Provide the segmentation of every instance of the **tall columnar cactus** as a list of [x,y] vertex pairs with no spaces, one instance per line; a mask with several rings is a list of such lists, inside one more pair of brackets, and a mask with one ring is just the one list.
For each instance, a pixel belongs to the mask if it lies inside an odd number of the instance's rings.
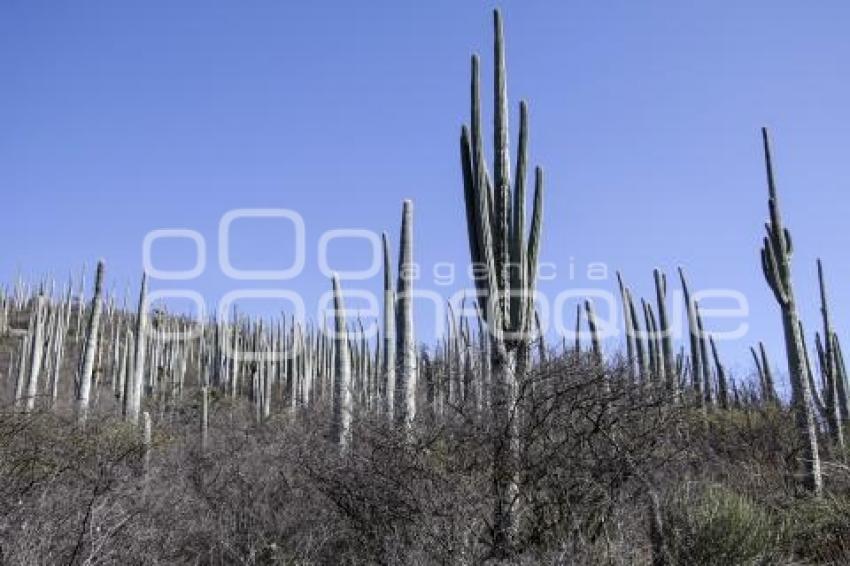
[[332,440],[345,452],[349,449],[351,441],[352,400],[351,381],[351,366],[344,300],[337,274],[334,274],[332,278],[334,305],[334,337],[335,373],[333,385],[333,409],[331,433]]
[[403,206],[397,281],[396,316],[398,367],[395,401],[395,420],[406,427],[411,425],[416,413],[416,382],[417,360],[413,320],[413,280],[415,273],[413,262],[413,202],[405,199]]
[[34,317],[30,316],[30,327],[28,332],[22,339],[18,358],[16,382],[14,399],[16,408],[21,408],[24,402],[24,399],[27,376],[26,372],[28,355],[30,350],[30,344],[32,340],[32,331],[34,327]]
[[[824,399],[827,412],[827,419],[833,440],[838,446],[843,448],[844,442],[842,424],[847,418],[847,401],[845,383],[839,374],[832,321],[828,305],[826,286],[822,262],[818,259],[817,264],[824,338],[824,358],[821,370],[822,370],[826,387],[824,394]],[[816,391],[812,391],[813,397]]]
[[839,385],[839,403],[842,419],[846,420],[850,419],[850,396],[850,385],[848,382],[848,378],[845,364],[838,335],[834,332],[833,337],[833,347],[835,352],[837,377]]
[[45,331],[45,322],[48,306],[46,298],[41,291],[33,302],[33,311],[34,321],[32,334],[29,346],[30,346],[29,376],[25,404],[25,410],[28,412],[34,410],[36,398],[38,393],[38,379],[41,372],[44,351],[45,339],[44,335]]
[[592,301],[588,299],[584,301],[591,341],[593,358],[595,364],[602,364],[603,358],[601,343],[598,326],[598,322],[595,314],[595,310]]
[[140,290],[135,333],[135,353],[133,359],[133,372],[126,384],[124,408],[124,416],[125,420],[137,426],[139,420],[145,371],[146,341],[148,331],[147,326],[147,275],[143,273]]
[[663,369],[665,381],[668,389],[675,395],[678,389],[679,377],[677,373],[673,348],[673,340],[672,331],[666,307],[667,285],[666,275],[656,268],[654,271],[654,277],[656,292],[656,298],[663,362]]
[[700,342],[700,355],[702,363],[702,377],[704,401],[706,405],[711,405],[713,401],[712,392],[712,381],[711,368],[709,356],[709,349],[707,335],[704,329],[703,322],[699,305],[696,301],[694,305]]
[[92,378],[99,335],[100,319],[103,306],[102,302],[104,272],[105,266],[104,261],[100,260],[97,265],[94,294],[89,315],[89,319],[81,366],[82,368],[77,384],[76,399],[77,420],[81,423],[85,423],[89,408],[89,403],[92,384]]
[[494,176],[491,182],[484,156],[479,88],[479,65],[477,56],[472,57],[471,124],[461,130],[461,154],[470,254],[475,270],[479,315],[485,320],[490,341],[491,369],[491,406],[495,428],[504,431],[508,438],[501,438],[495,443],[494,474],[495,507],[493,521],[493,545],[495,556],[505,556],[511,547],[515,485],[512,453],[517,449],[510,417],[515,400],[516,377],[524,375],[528,362],[535,285],[543,210],[543,176],[541,168],[536,169],[535,193],[530,232],[526,238],[525,220],[528,114],[526,103],[520,103],[519,145],[514,193],[511,199],[508,139],[506,78],[503,33],[500,12],[494,11],[494,53],[495,61],[494,84]]
[[633,333],[635,337],[635,348],[640,377],[644,384],[647,384],[651,373],[650,368],[651,361],[651,356],[648,351],[650,342],[649,329],[645,332],[641,332],[640,325],[640,319],[630,289],[626,287],[626,298],[633,328]]
[[659,371],[659,355],[657,345],[657,336],[656,327],[650,305],[643,299],[641,299],[641,307],[643,312],[646,331],[647,340],[646,344],[647,348],[647,356],[649,367],[648,375],[652,377],[653,380],[657,379]]
[[71,286],[70,282],[67,288],[66,297],[57,314],[53,334],[53,342],[51,354],[52,365],[49,377],[50,405],[54,407],[58,396],[59,384],[61,379],[63,360],[65,349],[67,331],[71,313]]
[[804,347],[804,356],[806,376],[812,396],[813,402],[821,418],[825,420],[827,419],[827,410],[825,405],[818,392],[818,388],[814,379],[814,374],[807,346],[805,340],[806,334],[803,327],[802,322],[800,322],[800,335],[804,337],[803,345]]
[[634,329],[631,316],[631,311],[625,285],[621,274],[617,271],[617,278],[621,299],[624,318],[624,327],[626,339],[627,355],[627,359],[630,379],[634,382],[638,375],[635,364],[636,359],[635,355],[636,347],[636,342]]
[[720,407],[725,410],[729,408],[729,399],[727,379],[725,369],[721,362],[716,344],[713,336],[709,336],[709,339],[716,370],[718,386],[718,402]]
[[797,430],[803,447],[804,473],[803,485],[809,491],[820,495],[822,483],[815,418],[813,412],[811,392],[805,376],[803,347],[799,324],[799,318],[792,284],[791,265],[793,246],[790,233],[783,225],[774,178],[768,132],[763,128],[762,133],[769,194],[769,204],[770,220],[766,225],[767,232],[761,252],[761,262],[765,278],[781,310],[784,332],[789,376],[792,392],[792,402]]
[[152,423],[150,413],[146,411],[142,414],[143,428],[142,434],[143,454],[143,469],[146,486],[149,478],[150,470],[151,453],[152,443]]
[[581,356],[582,349],[581,344],[581,332],[582,310],[582,303],[578,302],[576,305],[575,330],[574,333],[574,352],[577,360],[580,360]]
[[691,371],[692,385],[698,404],[703,405],[705,400],[703,395],[702,381],[703,377],[700,336],[695,303],[692,299],[687,283],[683,269],[679,266],[679,273],[686,305],[689,330],[691,362]]
[[382,368],[384,399],[384,408],[390,421],[393,422],[396,382],[396,340],[395,317],[395,305],[396,297],[392,279],[392,271],[390,255],[390,246],[388,236],[386,232],[382,235],[383,245],[384,287]]
[[763,342],[759,342],[759,350],[761,361],[760,367],[762,382],[762,398],[768,402],[773,403],[778,400],[773,378],[772,366],[768,357],[765,346]]

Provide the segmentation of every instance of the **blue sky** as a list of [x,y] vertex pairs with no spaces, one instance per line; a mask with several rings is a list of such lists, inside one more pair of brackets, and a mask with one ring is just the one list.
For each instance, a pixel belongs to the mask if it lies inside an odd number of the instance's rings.
[[[318,270],[317,243],[324,230],[339,228],[387,229],[396,243],[403,198],[415,200],[415,253],[426,274],[437,261],[463,265],[468,259],[457,141],[461,124],[468,120],[469,55],[482,53],[486,117],[491,112],[491,3],[450,1],[343,3],[108,1],[56,2],[1,0],[0,5],[0,179],[5,214],[0,225],[0,279],[10,281],[19,269],[32,277],[50,272],[62,277],[101,256],[107,259],[110,284],[135,287],[141,270],[143,237],[156,228],[191,228],[203,234],[209,257],[203,277],[190,282],[153,282],[153,288],[196,288],[212,303],[236,288],[287,288],[303,294],[309,308],[330,285]],[[652,267],[664,268],[672,279],[676,265],[684,265],[695,288],[734,288],[747,296],[751,312],[747,337],[720,347],[738,373],[749,371],[747,346],[763,338],[781,367],[780,315],[760,272],[758,250],[768,209],[758,127],[772,128],[778,181],[786,220],[796,239],[795,275],[802,313],[811,333],[818,323],[815,258],[825,260],[837,327],[846,336],[850,300],[847,221],[850,205],[845,164],[850,151],[849,6],[846,2],[738,1],[704,2],[503,2],[513,136],[519,98],[528,99],[531,112],[531,161],[546,168],[547,194],[543,260],[558,264],[559,279],[543,284],[545,293],[591,285],[613,290],[615,281],[587,282],[582,275],[589,261],[621,269],[638,294],[652,296]],[[230,209],[263,207],[295,209],[306,225],[305,271],[288,282],[240,282],[225,278],[218,266],[217,222]],[[230,251],[241,268],[285,266],[292,258],[292,229],[285,223],[268,220],[234,224]],[[159,268],[185,269],[194,262],[189,241],[162,241],[153,247]],[[336,243],[329,254],[335,269],[368,266],[370,254],[365,242]],[[378,289],[380,277],[343,286]]]

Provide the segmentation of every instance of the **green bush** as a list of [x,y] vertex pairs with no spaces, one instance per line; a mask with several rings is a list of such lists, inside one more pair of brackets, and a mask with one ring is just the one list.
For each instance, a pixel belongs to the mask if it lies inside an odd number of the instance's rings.
[[797,559],[806,563],[831,564],[847,564],[850,560],[850,498],[837,496],[827,495],[820,499],[801,499],[785,512],[785,537],[791,553]]
[[769,513],[749,498],[731,491],[721,486],[710,485],[706,486],[693,486],[689,489],[676,492],[666,503],[664,509],[664,532],[667,549],[673,564],[734,565],[775,563],[780,531],[773,522]]

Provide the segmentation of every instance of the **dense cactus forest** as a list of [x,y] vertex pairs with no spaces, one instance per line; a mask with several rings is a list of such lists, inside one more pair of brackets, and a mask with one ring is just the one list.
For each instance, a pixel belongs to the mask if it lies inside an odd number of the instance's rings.
[[[648,271],[655,283],[654,297],[637,297],[618,273],[623,325],[620,345],[601,339],[594,303],[588,299],[575,311],[579,340],[546,340],[535,307],[536,278],[547,215],[543,169],[529,161],[529,110],[520,102],[517,150],[511,154],[502,21],[494,12],[492,145],[486,141],[478,56],[471,57],[470,120],[460,128],[458,182],[465,208],[470,263],[475,267],[474,316],[449,315],[443,336],[435,345],[417,342],[413,297],[415,250],[413,201],[402,202],[399,240],[383,233],[383,306],[376,337],[345,306],[345,278],[332,277],[333,315],[317,322],[288,316],[197,319],[151,306],[144,272],[131,297],[111,293],[106,259],[77,281],[17,280],[2,288],[0,298],[0,562],[7,564],[834,564],[850,562],[850,475],[844,436],[850,415],[847,371],[829,302],[827,271],[818,261],[821,318],[813,335],[799,316],[795,294],[792,231],[784,224],[767,130],[762,130],[767,202],[764,240],[753,244],[753,261],[760,261],[785,343],[752,346],[752,374],[732,377],[719,342],[707,331],[685,272]],[[669,286],[679,284],[685,297],[688,333],[682,342],[673,338]],[[790,399],[776,393],[784,379],[790,384]]]

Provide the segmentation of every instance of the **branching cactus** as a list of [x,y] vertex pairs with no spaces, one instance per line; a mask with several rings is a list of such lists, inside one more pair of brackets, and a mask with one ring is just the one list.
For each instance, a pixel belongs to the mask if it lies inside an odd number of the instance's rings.
[[100,260],[97,265],[95,283],[94,294],[90,311],[85,343],[82,355],[81,374],[77,384],[76,406],[78,422],[85,423],[88,414],[93,372],[98,341],[101,314],[103,306],[102,302],[104,272],[105,266],[104,261]]
[[335,273],[332,278],[334,303],[334,321],[335,373],[333,387],[333,409],[331,433],[331,438],[340,448],[344,452],[349,449],[351,441],[352,402],[351,379],[351,367],[344,300],[338,277]]
[[761,262],[765,278],[780,308],[784,330],[788,370],[792,393],[792,402],[797,430],[803,447],[804,473],[803,484],[805,489],[815,494],[821,494],[822,483],[815,418],[813,412],[811,392],[805,374],[802,338],[800,334],[799,319],[792,282],[791,269],[791,259],[793,252],[793,245],[790,233],[783,225],[774,178],[768,133],[766,129],[762,129],[764,152],[769,193],[769,206],[770,220],[766,225],[767,232],[761,251]]
[[[494,84],[494,175],[492,182],[485,163],[479,87],[479,61],[477,55],[472,57],[471,124],[462,128],[460,145],[470,253],[475,272],[479,314],[485,320],[490,343],[491,369],[491,405],[496,428],[513,437],[510,415],[515,397],[516,377],[523,374],[527,367],[534,305],[534,294],[543,210],[543,176],[541,168],[536,169],[535,193],[530,232],[526,237],[525,217],[528,122],[528,111],[525,103],[520,104],[519,144],[513,200],[511,196],[507,120],[508,112],[504,47],[501,14],[494,11],[494,51],[495,61]],[[513,506],[515,489],[512,456],[516,444],[515,440],[502,438],[496,443],[494,463],[494,486],[497,499],[493,523],[494,555],[503,556],[510,551],[513,526]]]

